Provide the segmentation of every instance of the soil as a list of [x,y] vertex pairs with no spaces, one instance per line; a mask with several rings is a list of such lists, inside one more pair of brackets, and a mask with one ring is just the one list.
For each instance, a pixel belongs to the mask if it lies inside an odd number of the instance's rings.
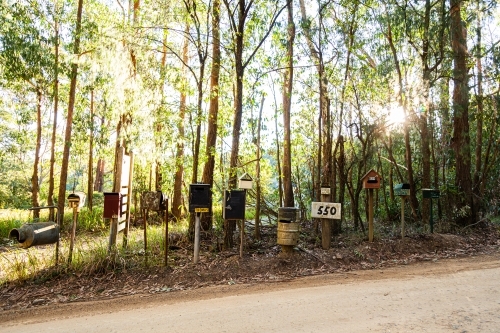
[[187,244],[177,244],[170,253],[169,267],[154,266],[147,268],[105,272],[86,275],[72,273],[57,275],[49,279],[37,279],[21,282],[12,282],[0,286],[0,320],[36,308],[62,306],[66,304],[105,300],[129,296],[150,297],[159,294],[225,285],[252,285],[268,282],[290,281],[299,277],[312,276],[395,267],[428,261],[436,261],[447,258],[463,258],[480,255],[498,255],[500,248],[500,234],[498,228],[489,222],[485,221],[471,228],[467,228],[459,234],[417,234],[408,236],[403,239],[396,237],[375,239],[373,243],[351,235],[336,236],[329,250],[324,250],[311,239],[306,239],[302,236],[298,246],[290,253],[284,253],[273,237],[262,237],[268,241],[253,242],[247,241],[243,257],[239,256],[239,251],[214,251],[210,242],[203,242],[199,264],[193,264],[193,251]]

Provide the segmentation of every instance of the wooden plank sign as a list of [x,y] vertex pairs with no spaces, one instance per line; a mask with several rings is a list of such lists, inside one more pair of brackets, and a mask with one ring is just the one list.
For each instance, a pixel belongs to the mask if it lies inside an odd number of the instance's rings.
[[319,202],[312,202],[311,215],[312,218],[338,219],[342,218],[341,217],[341,203]]

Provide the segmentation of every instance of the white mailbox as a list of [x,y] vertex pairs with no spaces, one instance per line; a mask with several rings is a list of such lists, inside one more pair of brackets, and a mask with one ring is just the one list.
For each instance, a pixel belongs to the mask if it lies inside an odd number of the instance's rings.
[[239,188],[242,189],[252,189],[253,183],[253,178],[249,175],[246,173],[239,178]]

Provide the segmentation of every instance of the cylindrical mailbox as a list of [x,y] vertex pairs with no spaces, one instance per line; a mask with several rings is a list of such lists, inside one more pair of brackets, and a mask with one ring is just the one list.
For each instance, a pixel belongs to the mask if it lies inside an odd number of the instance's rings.
[[299,222],[288,222],[286,223],[278,222],[277,239],[277,244],[282,245],[290,246],[294,246],[298,244],[299,236]]
[[299,236],[299,230],[300,210],[294,207],[282,207],[278,209],[278,221],[277,240],[277,244],[281,245],[290,246],[294,246],[298,244]]
[[57,242],[59,238],[59,226],[54,222],[39,222],[37,223],[32,223],[26,224],[20,227],[21,228],[12,229],[9,234],[9,238],[13,238],[17,240],[22,248],[28,248],[32,246],[41,245],[52,244]]

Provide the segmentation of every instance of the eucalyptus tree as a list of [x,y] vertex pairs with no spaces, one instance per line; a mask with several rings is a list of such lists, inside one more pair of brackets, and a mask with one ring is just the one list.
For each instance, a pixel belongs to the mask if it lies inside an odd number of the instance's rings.
[[[36,116],[36,138],[32,177],[31,178],[31,203],[33,207],[39,207],[39,193],[40,189],[39,178],[39,165],[42,136],[42,105],[44,96],[48,93],[53,74],[52,70],[53,58],[50,47],[49,22],[40,19],[45,17],[44,8],[40,3],[9,2],[0,8],[1,12],[0,21],[0,60],[2,67],[1,74],[10,85],[19,84],[25,91],[36,94],[35,110]],[[34,210],[34,217],[39,218],[39,210]]]
[[[246,69],[271,32],[277,20],[281,13],[287,6],[279,2],[270,3],[262,0],[223,0],[228,15],[230,34],[230,45],[226,46],[231,52],[233,56],[234,68],[234,111],[230,165],[229,188],[235,188],[237,180],[237,170],[239,163],[238,159],[243,109],[243,83]],[[232,247],[232,235],[234,228],[234,221],[225,224],[224,234],[224,243],[225,247]]]
[[457,213],[456,220],[459,225],[465,226],[474,223],[476,219],[476,208],[474,204],[472,188],[471,147],[469,116],[468,54],[467,39],[467,29],[464,29],[465,22],[462,16],[464,1],[460,0],[450,0],[450,22],[451,48],[454,62],[453,69],[453,85],[452,104],[454,120],[453,121],[453,147],[455,154],[455,160],[456,170],[455,177],[456,195],[455,206]]
[[[66,187],[68,173],[68,169],[70,153],[73,119],[73,115],[76,97],[76,89],[78,69],[78,62],[74,61],[71,66],[69,99],[67,112],[63,154],[58,195],[58,207],[59,219],[58,224],[61,225],[64,214]],[[80,45],[82,29],[82,22],[83,0],[78,0],[76,19],[74,34],[73,55],[78,56],[80,52]]]
[[[212,7],[212,13],[211,17],[212,21],[212,55],[211,53],[212,62],[210,76],[210,96],[206,143],[205,153],[206,159],[203,170],[202,177],[202,182],[213,187],[217,136],[219,104],[219,81],[221,61],[220,32],[220,14],[221,4],[220,0],[214,0]],[[202,227],[206,230],[212,230],[212,217],[208,215],[202,219]]]
[[286,66],[283,78],[283,120],[284,134],[283,157],[283,161],[284,207],[294,207],[294,197],[292,185],[291,140],[291,129],[290,124],[293,81],[294,65],[293,60],[294,54],[295,26],[293,14],[293,0],[288,0],[286,5],[287,9],[287,27],[286,58]]
[[[421,88],[418,90],[421,100],[418,106],[419,112],[416,118],[420,134],[422,169],[422,188],[431,188],[431,152],[430,147],[433,137],[433,133],[429,129],[429,123],[430,115],[433,111],[433,107],[430,94],[435,82],[442,74],[440,70],[440,66],[445,56],[445,44],[447,36],[446,0],[426,0],[422,6],[406,1],[400,4],[395,5],[402,10],[400,14],[404,19],[406,39],[418,55],[420,60],[421,74]],[[422,216],[425,222],[429,215],[429,200],[422,201]]]
[[418,202],[416,194],[416,185],[413,166],[413,153],[410,138],[410,102],[405,93],[406,82],[405,81],[407,69],[403,65],[408,62],[402,61],[401,57],[407,54],[407,48],[399,43],[402,39],[403,31],[399,25],[401,22],[393,12],[394,8],[389,5],[384,6],[386,16],[381,14],[380,19],[381,29],[388,44],[396,73],[395,81],[397,82],[397,103],[403,110],[406,121],[403,122],[403,127],[405,146],[405,156],[407,179],[410,186],[410,195],[409,200],[413,217],[417,219],[418,206]]

